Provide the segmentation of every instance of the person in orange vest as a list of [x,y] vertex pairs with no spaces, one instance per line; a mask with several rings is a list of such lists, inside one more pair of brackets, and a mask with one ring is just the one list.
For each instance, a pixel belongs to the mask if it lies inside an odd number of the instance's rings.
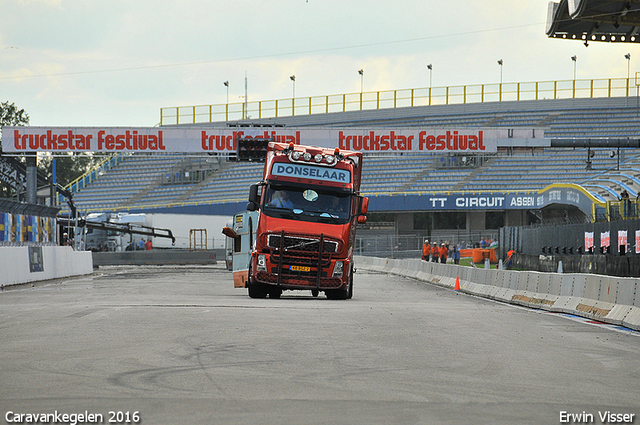
[[440,253],[440,259],[441,263],[446,263],[448,254],[448,249],[444,242],[441,244]]
[[425,238],[424,243],[422,249],[422,255],[421,259],[425,261],[429,261],[429,258],[431,247],[428,240],[426,239]]
[[437,243],[433,243],[431,247],[431,261],[434,262],[438,262],[439,260],[440,253]]

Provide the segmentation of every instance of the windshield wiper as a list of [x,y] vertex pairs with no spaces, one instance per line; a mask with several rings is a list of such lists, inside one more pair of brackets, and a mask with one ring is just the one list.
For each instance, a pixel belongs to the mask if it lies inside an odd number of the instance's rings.
[[295,216],[292,210],[287,208],[272,206],[265,206],[267,210],[270,210],[284,217],[288,218],[292,218]]

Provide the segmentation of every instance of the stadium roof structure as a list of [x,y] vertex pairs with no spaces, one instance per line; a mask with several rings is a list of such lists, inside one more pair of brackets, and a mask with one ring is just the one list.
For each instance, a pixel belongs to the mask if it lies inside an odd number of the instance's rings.
[[549,37],[554,38],[581,40],[587,47],[589,42],[613,42],[640,43],[640,1],[632,0],[562,0],[558,3],[549,1],[546,33]]

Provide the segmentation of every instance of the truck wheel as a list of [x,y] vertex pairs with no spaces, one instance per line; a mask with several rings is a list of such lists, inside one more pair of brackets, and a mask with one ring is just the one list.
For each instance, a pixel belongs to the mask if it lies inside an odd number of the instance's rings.
[[351,268],[349,280],[349,285],[347,291],[347,295],[346,299],[352,299],[353,295],[353,265]]
[[348,298],[348,290],[328,290],[324,292],[326,293],[327,299],[334,300],[344,300]]
[[258,283],[253,283],[249,282],[247,282],[248,291],[250,298],[266,298],[268,294],[268,289],[265,285]]
[[278,299],[281,297],[282,293],[282,289],[276,288],[274,289],[270,289],[269,292],[269,298],[274,299]]

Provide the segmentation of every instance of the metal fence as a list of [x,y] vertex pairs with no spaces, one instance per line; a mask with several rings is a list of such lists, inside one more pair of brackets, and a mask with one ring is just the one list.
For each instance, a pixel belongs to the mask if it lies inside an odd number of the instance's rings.
[[422,247],[425,239],[438,243],[445,243],[449,245],[457,244],[462,244],[462,248],[469,248],[479,244],[482,239],[498,240],[498,230],[476,231],[437,230],[432,232],[431,235],[421,234],[408,235],[388,234],[371,234],[361,235],[356,238],[355,254],[363,256],[373,256],[383,258],[420,258],[422,254]]
[[547,99],[593,98],[618,97],[634,95],[637,88],[632,78],[610,78],[608,79],[569,80],[483,84],[439,87],[430,87],[396,90],[328,95],[237,103],[168,107],[160,108],[160,125],[166,125],[251,119],[256,119],[350,111],[421,106]]
[[593,243],[596,253],[601,245],[602,234],[608,232],[610,248],[609,254],[620,255],[621,253],[618,241],[619,232],[626,232],[626,238],[627,242],[624,254],[636,253],[636,231],[640,230],[640,220],[636,219],[625,220],[591,223],[575,224],[560,226],[541,226],[505,227],[500,230],[500,247],[503,253],[511,249],[515,250],[520,253],[529,255],[578,254],[581,247],[585,251],[585,232],[592,233]]

